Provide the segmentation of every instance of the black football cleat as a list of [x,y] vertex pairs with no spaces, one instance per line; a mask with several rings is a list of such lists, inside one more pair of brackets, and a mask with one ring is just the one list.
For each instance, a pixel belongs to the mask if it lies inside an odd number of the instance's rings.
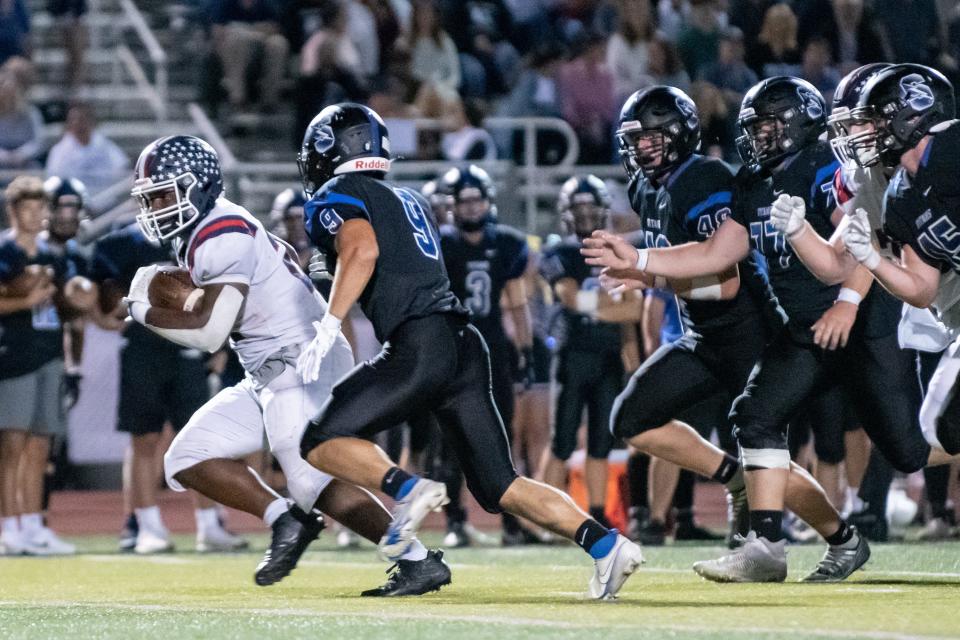
[[322,516],[315,513],[311,515],[306,514],[298,506],[292,506],[290,510],[281,515],[272,525],[272,533],[270,545],[255,572],[255,581],[257,585],[266,586],[276,583],[290,574],[310,543],[317,538],[325,526]]
[[388,571],[388,578],[385,584],[379,587],[361,592],[361,596],[372,597],[386,597],[420,595],[434,591],[438,591],[441,587],[451,583],[451,572],[449,567],[443,560],[443,550],[429,550],[425,559],[419,561],[405,560],[398,560]]

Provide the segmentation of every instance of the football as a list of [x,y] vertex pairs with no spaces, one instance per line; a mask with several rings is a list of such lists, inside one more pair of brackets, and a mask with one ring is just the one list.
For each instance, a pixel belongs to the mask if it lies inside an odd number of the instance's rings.
[[148,298],[151,306],[172,309],[191,311],[203,295],[203,290],[195,287],[188,271],[180,268],[169,267],[160,269],[150,283],[148,290]]
[[21,298],[26,296],[35,288],[46,285],[52,282],[54,274],[51,267],[37,264],[27,265],[23,272],[8,282],[0,286],[0,296],[15,298]]

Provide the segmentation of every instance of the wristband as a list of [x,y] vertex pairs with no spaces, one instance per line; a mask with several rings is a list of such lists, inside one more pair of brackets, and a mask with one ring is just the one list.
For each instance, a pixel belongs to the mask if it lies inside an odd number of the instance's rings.
[[835,302],[847,302],[857,306],[862,302],[863,296],[851,288],[844,287],[840,289]]
[[646,249],[638,249],[638,255],[635,267],[637,270],[643,272],[647,265],[649,257],[649,251]]

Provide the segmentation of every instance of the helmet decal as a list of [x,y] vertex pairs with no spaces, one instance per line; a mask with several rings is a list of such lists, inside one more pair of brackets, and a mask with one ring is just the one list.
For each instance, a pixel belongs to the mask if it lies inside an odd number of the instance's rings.
[[330,150],[335,145],[335,137],[330,125],[324,125],[317,128],[315,133],[314,148],[320,153],[324,153]]
[[821,103],[813,93],[806,87],[801,85],[797,87],[797,93],[801,100],[803,107],[810,119],[817,119],[823,116],[823,107]]
[[899,85],[900,91],[900,98],[916,111],[924,111],[930,108],[934,105],[935,101],[933,90],[927,85],[923,77],[919,74],[914,73],[903,77],[900,81]]

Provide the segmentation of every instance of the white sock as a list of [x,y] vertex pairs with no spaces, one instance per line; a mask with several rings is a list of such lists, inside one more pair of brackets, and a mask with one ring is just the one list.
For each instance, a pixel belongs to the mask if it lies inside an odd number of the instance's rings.
[[4,534],[15,536],[19,536],[21,532],[20,522],[17,516],[11,516],[9,517],[4,517],[0,525]]
[[862,499],[858,495],[859,491],[859,487],[846,487],[846,503],[844,511],[851,513],[854,513],[862,511],[865,505]]
[[135,513],[140,530],[147,531],[161,537],[167,537],[167,531],[163,524],[160,511],[158,506],[154,505],[146,508],[136,508]]
[[401,555],[401,559],[412,561],[421,561],[427,557],[427,550],[424,546],[418,539],[414,539],[413,542],[405,554]]
[[264,512],[263,519],[266,524],[270,526],[284,513],[290,509],[290,504],[285,498],[277,498],[267,506]]
[[21,514],[20,519],[20,526],[22,534],[29,536],[39,531],[43,526],[42,517],[40,513],[31,513],[27,514]]
[[198,534],[203,534],[211,531],[220,528],[220,524],[218,518],[218,512],[215,506],[210,508],[198,509],[195,510],[195,516]]

